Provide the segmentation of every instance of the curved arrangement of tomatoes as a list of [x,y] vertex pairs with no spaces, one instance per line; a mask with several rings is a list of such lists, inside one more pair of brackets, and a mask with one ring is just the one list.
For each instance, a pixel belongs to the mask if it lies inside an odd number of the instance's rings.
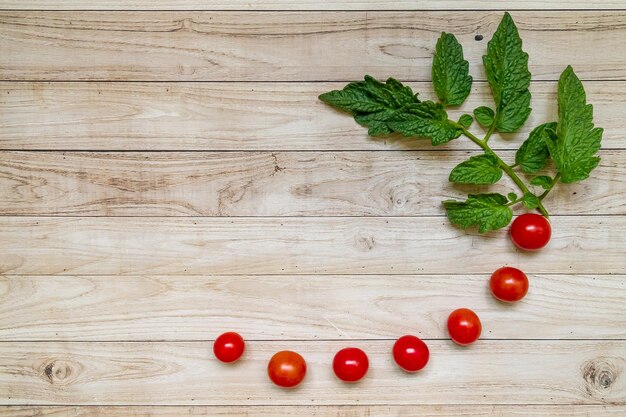
[[410,335],[406,335],[399,338],[395,343],[393,347],[393,356],[395,361],[399,367],[408,372],[415,372],[424,368],[428,362],[430,354],[427,345],[422,340],[415,336]]
[[511,267],[503,267],[496,270],[492,275],[490,281],[490,289],[493,296],[500,301],[512,303],[520,300],[528,293],[529,283],[527,276],[519,269]]
[[213,347],[213,351],[216,358],[222,362],[229,363],[237,361],[242,355],[245,349],[245,343],[243,338],[238,333],[232,332],[227,332],[220,335],[215,341]]
[[513,222],[510,229],[510,235],[514,244],[521,249],[530,251],[534,251],[543,248],[549,242],[551,235],[551,226],[549,221],[543,216],[533,213],[527,213],[517,217]]
[[369,367],[369,362],[368,357],[364,351],[358,348],[351,347],[342,349],[336,353],[332,364],[335,375],[341,380],[345,382],[356,382],[362,379],[366,374]]
[[448,329],[451,339],[456,343],[460,345],[468,345],[476,341],[481,336],[482,326],[479,317],[472,310],[465,308],[460,308],[453,311],[449,316],[447,324]]
[[291,388],[296,386],[302,382],[306,374],[307,367],[304,358],[299,354],[295,352],[286,350],[275,353],[269,361],[267,370],[269,378],[277,385],[284,388]]

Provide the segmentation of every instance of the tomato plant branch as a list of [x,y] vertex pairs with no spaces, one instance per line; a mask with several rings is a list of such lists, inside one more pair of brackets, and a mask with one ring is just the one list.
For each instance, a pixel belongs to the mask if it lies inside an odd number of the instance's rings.
[[539,196],[538,197],[540,201],[544,199],[549,193],[559,180],[561,176],[560,172],[559,174],[558,172],[548,187],[543,193]]
[[[488,130],[483,140],[486,144],[495,130],[496,125],[495,120],[494,121]],[[496,116],[497,118],[497,115]]]
[[[463,134],[486,152],[494,156],[496,159],[499,166],[511,179],[518,187],[523,194],[531,193],[527,186],[508,164],[505,163],[493,150],[486,142],[487,136],[482,140],[477,137],[466,129],[465,127],[455,122],[454,124],[460,129],[462,130]],[[537,210],[547,218],[549,215],[546,209],[540,201]],[[557,182],[553,181],[552,186]],[[555,181],[559,179],[555,177]],[[548,194],[546,191],[544,196]]]

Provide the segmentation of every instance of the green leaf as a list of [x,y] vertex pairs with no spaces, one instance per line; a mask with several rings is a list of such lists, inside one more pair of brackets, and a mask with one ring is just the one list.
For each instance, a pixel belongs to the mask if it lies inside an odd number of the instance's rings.
[[495,114],[491,108],[484,106],[482,106],[475,109],[473,113],[478,123],[482,126],[487,128],[492,126],[494,122],[494,118]]
[[539,186],[546,190],[550,188],[553,180],[551,177],[547,176],[538,176],[531,179],[530,184],[535,186]]
[[474,120],[472,116],[468,114],[463,114],[459,119],[459,124],[466,128],[470,127]]
[[414,94],[410,87],[404,85],[393,78],[389,78],[386,83],[382,83],[370,76],[365,76],[365,80],[360,82],[352,82],[341,90],[334,90],[323,94],[318,97],[324,102],[354,115],[356,121],[369,129],[368,133],[373,136],[393,133],[386,122],[391,118],[401,109],[405,106],[418,103],[417,94]]
[[409,104],[395,114],[387,123],[390,128],[394,131],[410,137],[419,137],[431,139],[431,143],[436,146],[450,141],[459,137],[462,133],[462,129],[448,118],[448,116],[442,105],[431,101],[425,101],[419,103]]
[[530,209],[534,209],[538,207],[540,203],[540,202],[539,198],[535,195],[531,193],[525,193],[522,198],[522,202],[526,207]]
[[470,194],[465,202],[453,200],[447,200],[443,202],[445,208],[450,222],[464,229],[470,227],[477,226],[480,233],[486,232],[499,229],[508,225],[512,218],[512,210],[506,205],[507,201],[506,197],[500,194],[493,193],[491,194]]
[[543,168],[546,164],[550,155],[546,139],[556,134],[557,123],[553,122],[540,125],[533,130],[521,146],[516,153],[515,160],[516,164],[520,166],[525,173],[533,173]]
[[497,162],[497,158],[490,154],[482,154],[484,155],[473,156],[468,160],[463,162],[455,167],[451,172],[449,176],[449,181],[462,184],[493,184],[499,181],[502,177],[503,173]]
[[582,84],[574,72],[571,66],[568,66],[560,76],[557,95],[559,120],[556,130],[556,136],[547,140],[550,155],[553,160],[560,175],[562,183],[572,183],[586,179],[594,168],[599,164],[600,158],[595,156],[600,148],[603,129],[594,127],[593,118],[593,108],[591,104],[586,104],[586,95]]
[[509,192],[507,196],[510,202],[515,201],[519,198],[518,197],[517,194],[513,193],[515,192]]
[[522,50],[522,41],[514,22],[509,13],[505,13],[503,18],[488,45],[487,55],[482,56],[486,74],[496,105],[496,129],[502,132],[513,132],[520,128],[528,118],[531,112],[530,103],[531,95],[528,89],[530,83],[531,75],[528,69],[528,54]]
[[469,63],[464,59],[462,47],[458,42],[454,35],[443,32],[437,42],[432,67],[432,79],[435,91],[444,106],[452,105],[453,106],[462,104],[470,93],[472,82],[472,78],[469,74]]

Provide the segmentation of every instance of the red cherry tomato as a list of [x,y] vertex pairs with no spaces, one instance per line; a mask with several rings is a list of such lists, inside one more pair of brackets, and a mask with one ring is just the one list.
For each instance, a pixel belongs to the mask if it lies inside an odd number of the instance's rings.
[[518,301],[524,297],[528,291],[529,283],[527,276],[519,269],[511,267],[501,267],[492,274],[490,281],[490,287],[492,295],[497,299],[504,302],[514,302]]
[[449,317],[447,325],[449,333],[453,341],[460,345],[468,345],[477,340],[480,336],[482,329],[481,323],[479,318],[472,310],[465,308],[461,308],[452,312]]
[[226,332],[219,336],[215,341],[213,347],[214,354],[217,359],[223,362],[229,363],[238,360],[243,354],[245,347],[244,339],[237,333],[233,332]]
[[538,214],[530,213],[518,216],[513,222],[510,229],[510,235],[514,244],[521,249],[532,251],[543,248],[549,242],[551,235],[551,227],[549,221],[544,217]]
[[304,358],[298,353],[291,351],[280,351],[273,355],[269,362],[267,371],[270,379],[277,385],[284,388],[291,388],[297,386],[305,377],[307,367]]
[[393,356],[396,363],[404,370],[408,372],[415,372],[420,370],[425,367],[429,359],[429,350],[426,344],[422,340],[415,336],[410,335],[406,335],[399,338],[395,343],[393,347]]
[[356,382],[363,378],[368,371],[369,363],[368,357],[363,350],[356,348],[344,348],[335,355],[333,362],[333,368],[334,372],[339,379],[345,382]]

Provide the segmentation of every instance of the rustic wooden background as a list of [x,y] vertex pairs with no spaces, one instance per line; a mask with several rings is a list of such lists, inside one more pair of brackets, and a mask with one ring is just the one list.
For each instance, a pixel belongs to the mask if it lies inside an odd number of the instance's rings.
[[[125,0],[2,0],[0,8],[0,416],[10,416],[338,415],[523,416],[626,416],[626,0],[425,1],[317,0]],[[534,113],[522,132],[492,141],[509,159],[532,125],[556,118],[555,79],[570,62],[583,80],[599,126],[605,127],[601,165],[585,183],[559,187],[548,199],[554,231],[550,247],[535,255],[516,252],[503,231],[484,236],[451,228],[443,214],[439,200],[469,191],[446,183],[450,168],[477,150],[464,139],[435,149],[420,141],[370,139],[351,119],[317,102],[317,95],[368,73],[381,78],[394,75],[431,98],[430,67],[435,41],[442,29],[456,34],[462,42],[475,79],[473,95],[455,115],[491,101],[479,61],[506,5],[512,11],[530,55]],[[286,348],[299,350],[309,362],[309,373],[302,387],[286,393],[268,383],[264,370],[271,353]],[[531,276],[529,296],[516,306],[503,306],[487,295],[488,274],[504,263],[520,267]],[[433,356],[427,369],[416,375],[403,374],[390,360],[393,339],[407,332],[427,339]],[[336,349],[351,345],[366,349],[372,361],[369,376],[357,386],[344,386],[333,377],[329,365]],[[483,339],[470,348],[459,348],[446,339],[446,314],[461,305],[476,309],[483,321]],[[224,367],[211,357],[211,340],[227,329],[239,331],[249,340],[245,361]]]

